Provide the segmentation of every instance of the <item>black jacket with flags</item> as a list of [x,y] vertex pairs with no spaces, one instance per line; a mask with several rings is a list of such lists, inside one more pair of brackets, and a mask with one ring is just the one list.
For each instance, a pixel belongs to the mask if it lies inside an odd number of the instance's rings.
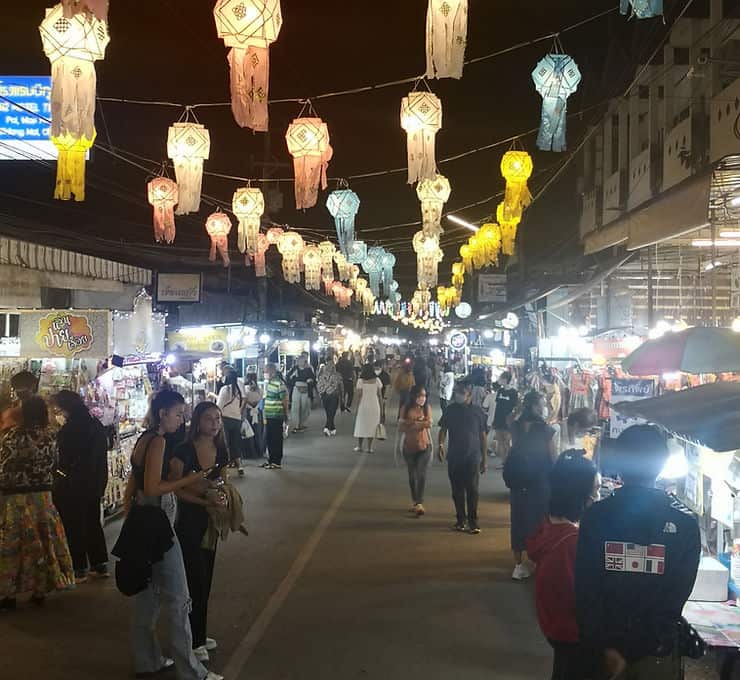
[[580,525],[576,562],[576,608],[581,642],[599,648],[616,648],[630,663],[647,656],[664,656],[671,653],[676,643],[677,625],[696,578],[701,552],[699,527],[693,513],[674,497],[658,489],[626,486],[587,511]]

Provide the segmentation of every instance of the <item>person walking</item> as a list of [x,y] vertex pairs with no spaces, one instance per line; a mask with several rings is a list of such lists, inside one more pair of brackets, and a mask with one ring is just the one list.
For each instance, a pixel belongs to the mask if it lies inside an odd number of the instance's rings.
[[423,505],[427,471],[432,457],[431,435],[432,415],[425,388],[419,384],[411,388],[408,402],[402,409],[399,428],[404,434],[403,455],[407,465],[412,502],[411,513],[420,518],[426,513]]
[[[486,452],[487,448],[485,415],[479,407],[472,405],[472,385],[468,382],[460,382],[454,388],[453,401],[443,413],[439,423],[438,457],[441,462],[447,462],[456,516],[455,530],[461,532],[468,529],[471,534],[479,534],[478,513],[479,477],[487,471]],[[449,444],[444,445],[449,434]]]
[[288,374],[288,383],[291,400],[291,418],[293,425],[293,433],[303,433],[307,428],[307,424],[311,413],[313,394],[316,380],[314,371],[308,360],[308,355],[305,351],[298,358],[297,362]]
[[441,410],[444,412],[452,399],[455,380],[455,376],[449,363],[445,361],[440,375],[439,386],[439,394]]
[[384,427],[381,429],[385,431],[387,403],[387,390],[391,383],[391,378],[390,374],[386,369],[386,360],[377,360],[373,363],[374,373],[381,383],[381,425]]
[[[143,677],[174,667],[178,680],[223,680],[222,676],[208,671],[194,655],[189,617],[190,599],[182,553],[178,538],[174,533],[171,538],[172,545],[164,553],[161,561],[151,564],[151,578],[146,587],[135,595],[132,636],[132,647],[135,673]],[[153,541],[157,525],[163,521],[174,527],[176,504],[174,492],[192,486],[196,492],[206,489],[205,473],[194,470],[176,481],[167,479],[169,471],[165,465],[165,434],[177,432],[184,421],[185,401],[179,393],[168,390],[159,392],[152,401],[147,421],[148,429],[136,442],[131,458],[132,470],[125,498],[128,515],[121,533],[122,539],[127,523],[146,513],[146,521],[135,523],[139,530],[145,532],[136,542],[144,547]],[[164,608],[170,640],[171,660],[163,656],[155,634],[160,608]],[[156,511],[157,522],[148,516],[152,508]],[[117,544],[113,550],[113,555],[118,555]]]
[[535,596],[539,626],[554,652],[551,680],[593,680],[598,665],[592,650],[581,644],[576,617],[575,582],[576,551],[578,540],[579,523],[586,509],[598,500],[600,479],[594,464],[576,451],[567,451],[560,456],[550,473],[550,488],[549,515],[537,532],[527,539],[527,553],[537,566],[535,578]]
[[59,464],[53,492],[53,500],[63,522],[74,566],[75,579],[78,584],[86,581],[89,573],[97,577],[108,577],[108,556],[105,538],[101,522],[101,503],[108,481],[108,438],[102,424],[90,414],[82,399],[77,393],[63,389],[52,400],[52,404],[62,415],[65,421],[58,433]]
[[325,436],[335,436],[336,432],[335,417],[339,406],[343,399],[343,380],[341,376],[337,371],[333,359],[329,358],[320,371],[317,383],[317,387],[326,415],[326,423],[323,431]]
[[415,384],[415,380],[410,360],[405,360],[398,373],[394,382],[394,389],[398,392],[399,403],[398,418],[400,419],[401,410],[408,401],[410,390]]
[[[354,437],[359,441],[354,449],[355,452],[361,452],[374,453],[373,444],[381,420],[382,406],[382,386],[371,364],[366,364],[361,371],[356,391],[360,396],[354,429]],[[363,450],[363,440],[367,440],[367,449]]]
[[261,405],[263,396],[258,384],[256,373],[250,373],[246,375],[245,394],[245,401],[244,418],[248,422],[254,433],[254,437],[247,440],[247,449],[248,457],[262,458],[264,455],[264,444],[263,417]]
[[231,465],[237,468],[239,477],[245,475],[242,465],[242,460],[244,452],[244,446],[242,440],[242,426],[243,414],[246,407],[246,402],[235,370],[231,369],[225,373],[225,383],[219,392],[216,403],[222,414],[224,431]]
[[265,438],[268,455],[268,461],[261,466],[266,469],[281,469],[282,465],[284,437],[284,429],[288,421],[289,411],[287,386],[279,374],[275,363],[269,363],[265,365],[264,374],[267,381],[263,402],[263,409],[265,421]]
[[500,460],[500,467],[504,466],[511,447],[511,427],[514,412],[519,402],[519,398],[517,390],[511,387],[512,376],[510,372],[506,371],[499,376],[495,390],[495,399],[493,425],[495,448],[496,455]]
[[544,400],[540,393],[532,391],[525,395],[522,414],[512,427],[512,447],[503,470],[504,480],[510,491],[511,533],[511,546],[515,563],[512,579],[523,580],[531,577],[531,570],[523,560],[527,539],[540,525],[546,517],[549,503],[549,477],[552,466],[558,455],[554,429],[544,422]]
[[427,362],[421,354],[417,354],[413,366],[413,375],[415,384],[423,386],[428,392],[431,379],[431,372]]
[[[217,641],[207,636],[208,602],[211,590],[215,563],[216,547],[212,549],[203,546],[203,541],[209,526],[208,506],[221,506],[218,496],[197,492],[191,486],[177,490],[178,508],[175,530],[181,546],[189,593],[192,601],[192,605],[189,618],[192,632],[192,645],[196,658],[202,662],[209,662],[209,653],[217,648]],[[228,461],[228,452],[223,433],[221,412],[217,405],[210,402],[201,402],[193,411],[186,442],[178,447],[170,461],[170,478],[177,481],[193,472],[203,473],[209,481],[225,480]]]
[[668,459],[668,450],[664,436],[651,425],[635,425],[626,429],[617,439],[615,465],[623,481],[622,487],[586,512],[581,522],[576,557],[575,584],[577,621],[582,642],[603,653],[609,676],[637,680],[678,680],[684,677],[681,655],[690,652],[680,642],[690,642],[692,635],[681,622],[683,608],[694,586],[702,550],[699,526],[693,513],[676,498],[655,487],[656,480]]
[[341,410],[348,413],[351,409],[354,393],[355,378],[354,367],[350,352],[345,351],[337,363],[336,368],[342,379],[343,383],[343,395],[341,405]]
[[22,425],[9,428],[0,437],[0,609],[15,610],[17,596],[30,593],[32,602],[40,605],[51,591],[70,587],[74,582],[74,570],[62,521],[52,501],[52,483],[58,460],[57,439],[50,427],[47,406],[41,397],[31,396],[22,401],[20,418]]

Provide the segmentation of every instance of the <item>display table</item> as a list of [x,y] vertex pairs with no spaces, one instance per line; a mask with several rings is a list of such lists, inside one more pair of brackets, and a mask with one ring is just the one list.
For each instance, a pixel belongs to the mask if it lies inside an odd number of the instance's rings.
[[734,666],[740,655],[740,609],[732,603],[698,602],[687,602],[683,611],[683,615],[694,628],[710,649],[721,655],[721,662],[720,679],[725,680],[731,680],[733,676]]

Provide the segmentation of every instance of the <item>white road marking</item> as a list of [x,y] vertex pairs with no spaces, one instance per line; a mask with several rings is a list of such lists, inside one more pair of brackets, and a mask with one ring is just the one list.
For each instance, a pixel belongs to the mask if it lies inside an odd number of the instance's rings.
[[361,455],[348,477],[296,558],[287,574],[232,654],[222,673],[227,680],[236,680],[243,671],[249,659],[292,590],[317,548],[323,536],[335,517],[360,473],[368,455]]

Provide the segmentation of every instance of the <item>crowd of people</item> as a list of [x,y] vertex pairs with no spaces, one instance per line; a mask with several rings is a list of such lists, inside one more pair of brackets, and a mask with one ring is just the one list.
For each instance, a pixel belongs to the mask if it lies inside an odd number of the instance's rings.
[[[282,470],[284,440],[309,429],[314,400],[321,402],[325,413],[323,436],[335,437],[338,414],[354,411],[355,453],[373,454],[376,441],[386,439],[387,404],[393,388],[399,399],[397,451],[406,463],[413,517],[424,517],[427,474],[434,452],[446,464],[455,516],[453,530],[479,535],[479,482],[494,454],[510,494],[513,580],[526,580],[534,574],[537,615],[543,633],[553,649],[553,680],[681,678],[681,655],[690,653],[681,612],[693,586],[701,550],[697,521],[677,500],[654,486],[668,454],[664,437],[650,425],[628,428],[617,441],[621,489],[599,502],[600,475],[581,442],[596,420],[588,409],[575,410],[563,424],[551,416],[554,399],[546,379],[539,390],[517,389],[513,375],[504,371],[493,384],[480,371],[458,380],[448,364],[418,356],[404,358],[395,367],[371,355],[360,361],[346,353],[336,359],[329,354],[314,370],[307,355],[300,356],[284,377],[275,364],[266,364],[261,386],[253,373],[243,380],[227,365],[212,401],[198,403],[186,427],[184,397],[166,389],[153,396],[145,430],[134,447],[125,499],[126,517],[113,552],[119,591],[134,597],[131,658],[138,678],[172,668],[179,679],[220,680],[206,665],[219,643],[208,635],[208,604],[219,540],[231,531],[246,533],[239,493],[229,480],[228,467],[243,475],[243,457],[264,455],[263,469]],[[107,434],[76,393],[62,390],[48,402],[38,396],[36,376],[22,371],[12,381],[14,401],[0,410],[0,609],[15,610],[20,594],[41,606],[49,593],[108,576],[108,554],[101,524],[100,503],[107,484]],[[169,658],[162,653],[155,631],[160,612],[167,622]],[[430,396],[438,391],[440,417],[436,419]]]

